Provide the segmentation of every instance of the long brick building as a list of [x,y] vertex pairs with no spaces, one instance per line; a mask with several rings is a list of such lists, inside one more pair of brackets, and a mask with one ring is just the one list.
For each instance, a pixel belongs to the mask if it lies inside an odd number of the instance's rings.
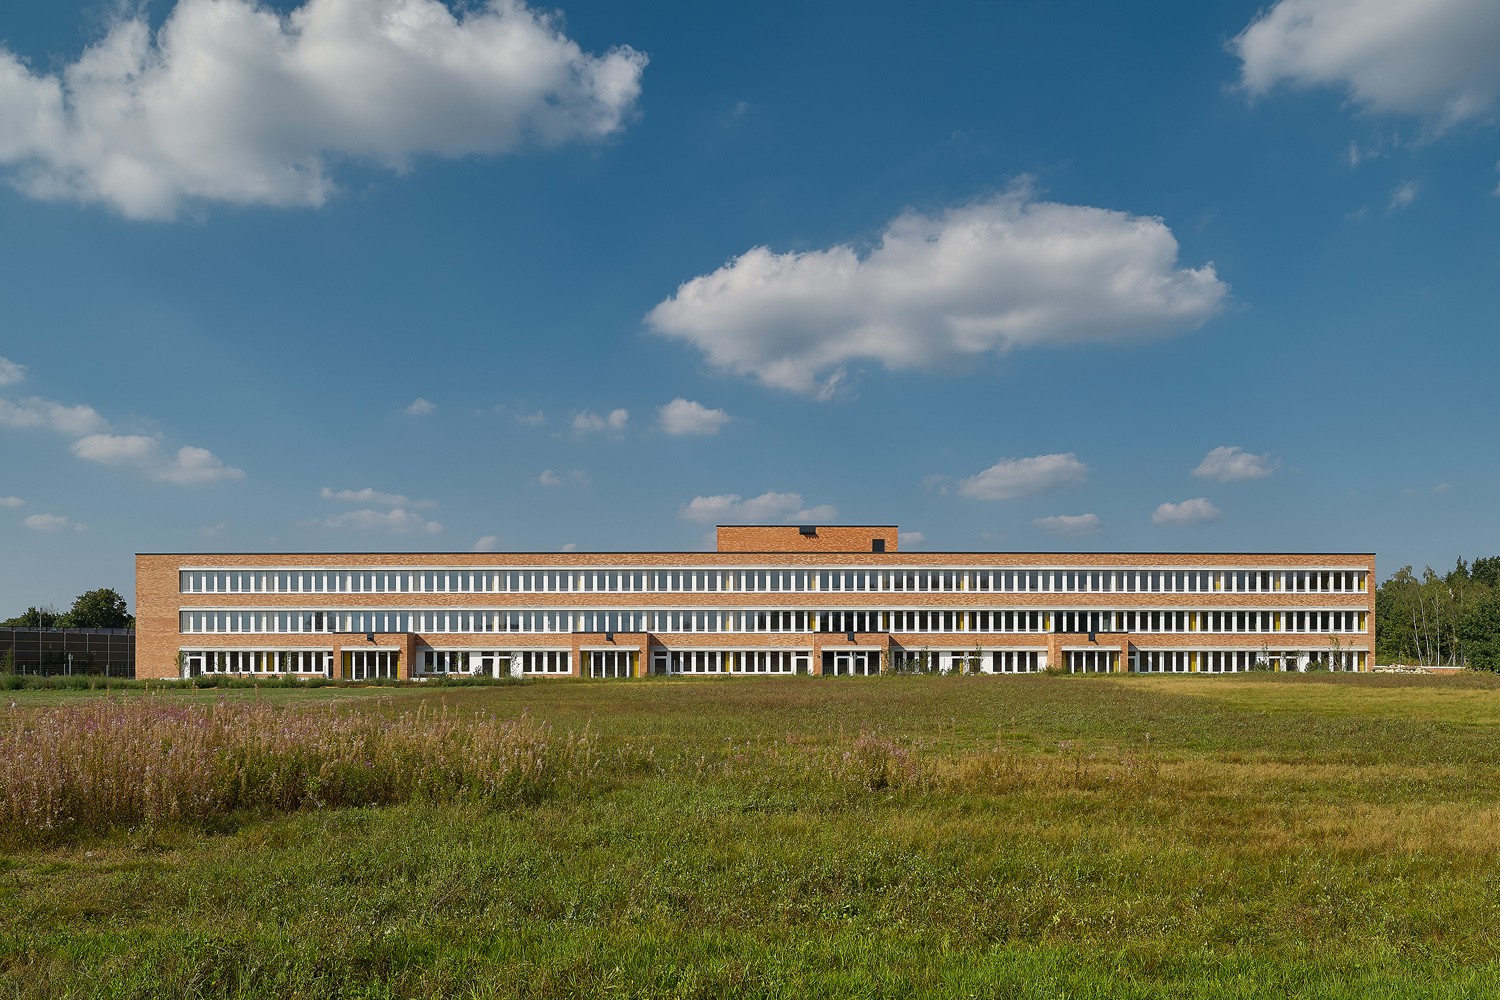
[[719,526],[715,552],[186,554],[137,554],[137,676],[159,678],[215,673],[321,676],[357,680],[479,673],[492,675],[609,677],[748,674],[871,674],[900,668],[1026,673],[1052,668],[1076,672],[1239,672],[1259,666],[1296,671],[1315,661],[1343,670],[1368,670],[1374,659],[1374,556],[1370,554],[1076,553],[901,553],[895,526]]

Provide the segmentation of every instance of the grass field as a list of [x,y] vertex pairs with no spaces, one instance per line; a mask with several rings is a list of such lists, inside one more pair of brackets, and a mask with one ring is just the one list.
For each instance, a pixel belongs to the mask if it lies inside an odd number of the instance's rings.
[[[10,755],[35,753],[38,735],[66,731],[88,763],[44,757],[75,804],[70,820],[43,829],[14,807],[0,830],[0,997],[130,996],[823,997],[1489,997],[1500,991],[1500,682],[1488,677],[1252,676],[1230,677],[929,677],[545,683],[489,688],[146,692],[17,691],[0,694],[0,743]],[[132,778],[91,731],[127,726],[145,755],[199,754],[223,781],[168,817],[158,799],[120,791]],[[547,779],[500,787],[495,774],[544,758]],[[287,736],[244,743],[235,732],[276,726]],[[160,783],[194,780],[162,764]],[[173,735],[178,716],[202,732]]]

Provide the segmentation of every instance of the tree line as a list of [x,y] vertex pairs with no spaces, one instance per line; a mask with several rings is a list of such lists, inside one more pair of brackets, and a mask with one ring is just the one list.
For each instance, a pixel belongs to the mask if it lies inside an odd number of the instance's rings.
[[1376,588],[1376,651],[1379,662],[1400,662],[1434,666],[1460,666],[1500,672],[1500,555],[1475,559],[1471,564],[1460,558],[1453,569],[1441,576],[1428,566],[1419,577],[1408,564]]
[[134,628],[136,619],[129,613],[126,599],[112,588],[98,588],[79,595],[69,610],[64,612],[50,606],[30,606],[25,613],[0,622],[0,627],[27,628]]

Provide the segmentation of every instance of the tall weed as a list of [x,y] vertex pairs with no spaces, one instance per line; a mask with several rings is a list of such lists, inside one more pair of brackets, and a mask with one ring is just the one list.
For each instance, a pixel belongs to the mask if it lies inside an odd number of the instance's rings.
[[46,710],[0,735],[0,833],[29,838],[129,825],[214,821],[242,811],[267,812],[397,803],[402,801],[469,802],[496,807],[540,801],[564,781],[592,778],[601,762],[590,733],[561,735],[526,714],[508,719],[423,707],[391,717],[339,708],[289,710],[261,704],[188,705],[110,700]]

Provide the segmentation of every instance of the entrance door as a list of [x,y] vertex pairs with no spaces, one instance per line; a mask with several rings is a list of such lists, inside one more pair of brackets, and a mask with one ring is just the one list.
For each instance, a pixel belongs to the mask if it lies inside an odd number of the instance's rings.
[[344,672],[347,679],[354,681],[364,681],[378,679],[396,679],[399,653],[391,650],[365,650],[363,651],[345,651],[344,656]]
[[601,651],[597,650],[587,652],[589,676],[596,678],[628,678],[631,674],[631,652],[623,650],[615,650]]
[[874,650],[834,651],[824,650],[823,655],[823,671],[825,675],[843,676],[848,675],[873,675],[879,672],[879,652]]

